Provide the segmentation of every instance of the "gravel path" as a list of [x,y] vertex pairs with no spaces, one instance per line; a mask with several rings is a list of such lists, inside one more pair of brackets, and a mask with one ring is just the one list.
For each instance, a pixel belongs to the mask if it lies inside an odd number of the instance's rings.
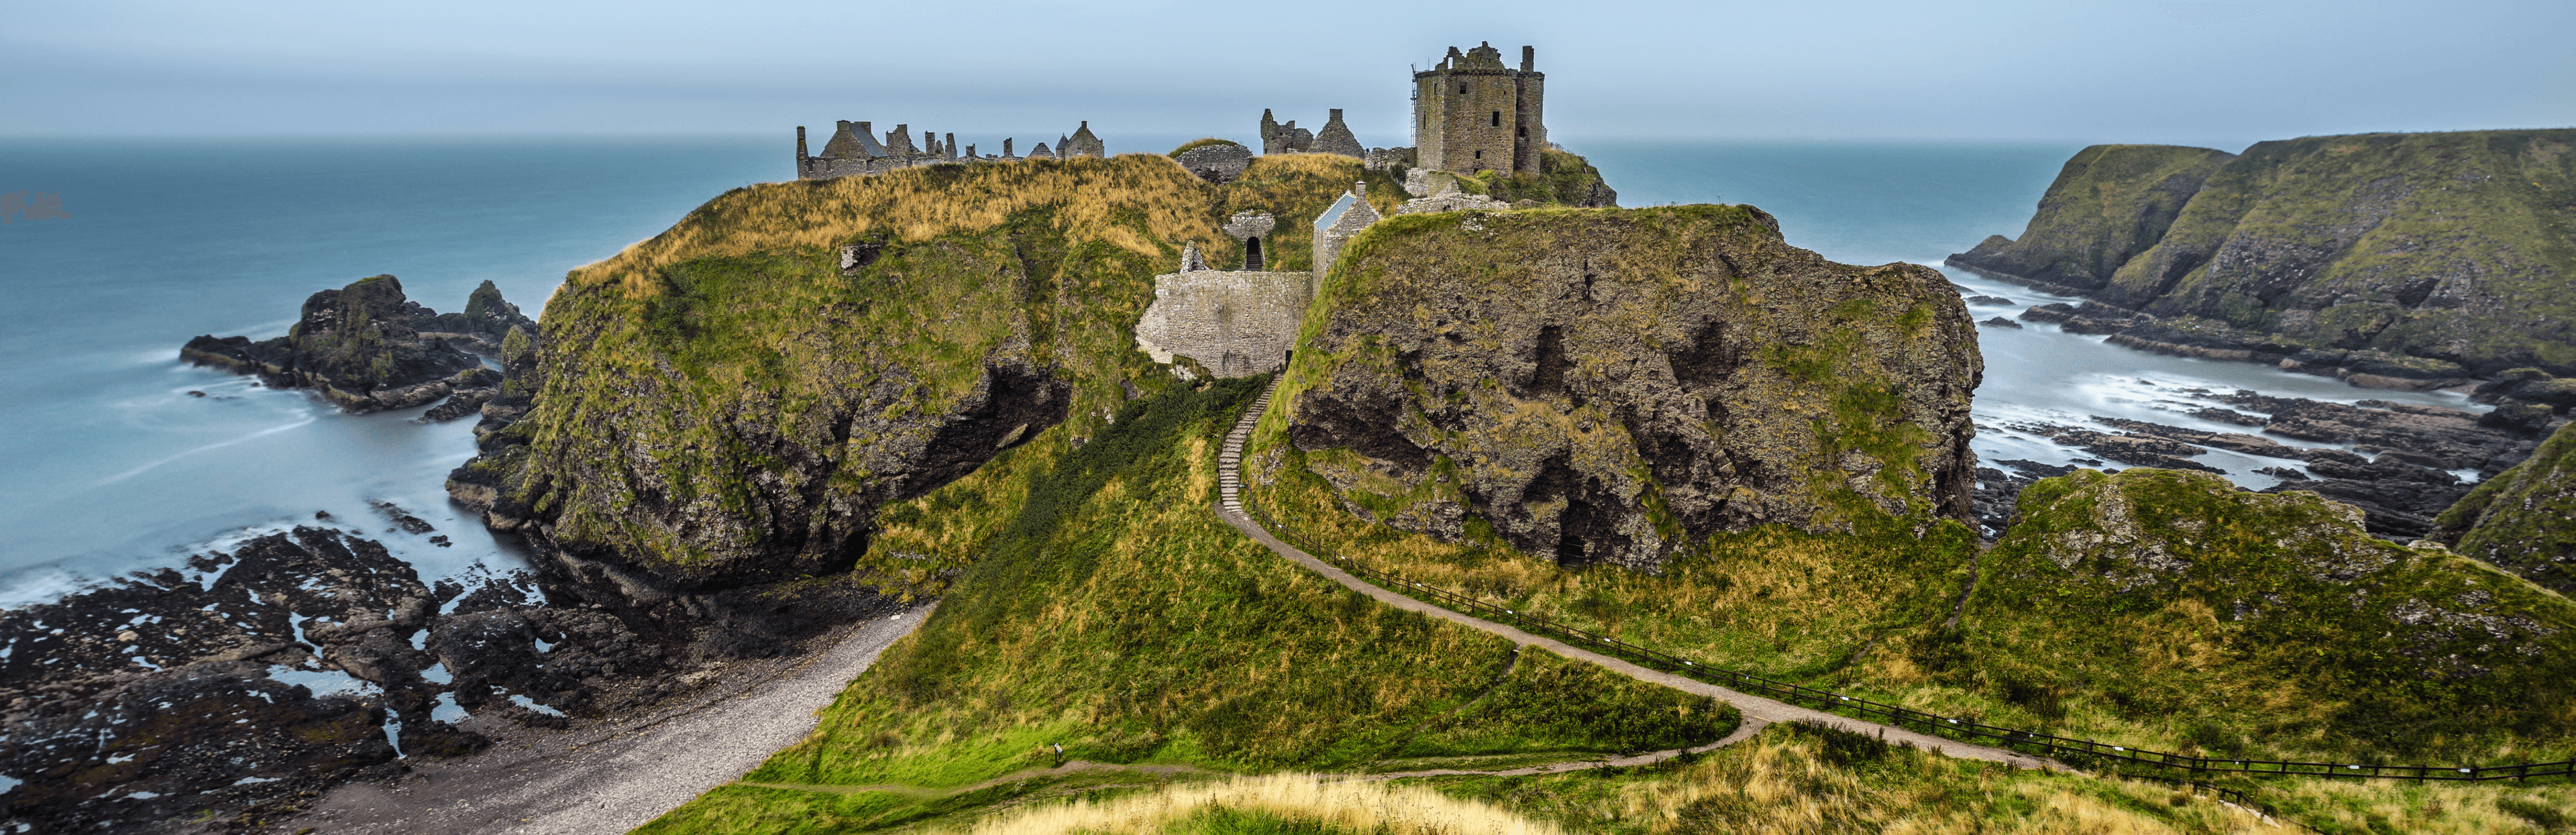
[[675,707],[584,723],[564,732],[505,728],[470,719],[468,726],[497,738],[494,749],[474,756],[414,765],[413,773],[392,784],[354,783],[332,790],[303,817],[278,829],[291,832],[310,826],[323,833],[523,833],[538,835],[628,832],[714,787],[736,779],[778,751],[803,739],[815,725],[816,715],[895,640],[917,628],[932,607],[922,604],[897,615],[855,625],[826,651],[731,672],[717,689]]
[[1362,594],[1392,606],[1479,629],[1511,640],[1521,646],[1540,646],[1562,656],[1587,661],[1635,679],[1724,700],[1737,706],[1751,728],[1773,722],[1810,721],[1854,732],[1874,735],[1891,742],[1902,742],[1948,756],[2007,763],[2021,767],[2066,770],[2060,763],[2004,749],[1960,742],[1896,727],[1805,708],[1656,670],[1509,626],[1456,612],[1370,584],[1274,537],[1245,514],[1239,500],[1241,453],[1245,438],[1267,409],[1277,385],[1275,378],[1226,438],[1220,452],[1220,501],[1215,510],[1225,521],[1274,552]]

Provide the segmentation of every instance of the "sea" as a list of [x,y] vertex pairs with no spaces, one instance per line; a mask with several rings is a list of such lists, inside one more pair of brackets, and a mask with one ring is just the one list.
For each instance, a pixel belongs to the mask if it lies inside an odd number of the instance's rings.
[[[474,454],[471,422],[416,423],[426,407],[350,416],[303,392],[263,389],[244,377],[180,363],[176,349],[196,334],[282,336],[309,294],[379,273],[397,275],[410,298],[442,312],[460,310],[471,289],[488,279],[533,317],[567,271],[655,234],[724,189],[792,177],[791,146],[774,136],[0,140],[0,193],[58,198],[61,217],[15,216],[0,224],[0,295],[12,312],[0,335],[0,607],[25,605],[296,525],[333,526],[382,541],[430,581],[494,579],[526,566],[516,540],[492,535],[444,494],[444,474]],[[1938,263],[1991,234],[2017,235],[2073,144],[1676,140],[1577,143],[1629,206],[1715,202],[1755,204],[1778,218],[1790,243],[1847,263]],[[2261,366],[2149,355],[2034,322],[2019,330],[1978,328],[1986,370],[1974,407],[1980,458],[2062,464],[2081,454],[2010,427],[2032,423],[2083,424],[2100,415],[2227,431],[2244,429],[2186,417],[2194,392],[2246,390],[2343,402],[2374,398],[2476,409],[2458,394],[2377,392]],[[1963,288],[2012,303],[1971,307],[1978,320],[2065,299],[1942,267]],[[2200,458],[2250,488],[2274,483],[2252,469],[2284,463],[2215,450]],[[432,524],[433,533],[403,533],[378,508],[387,503]],[[1123,142],[1111,136],[1111,152],[1159,150],[1179,142]]]

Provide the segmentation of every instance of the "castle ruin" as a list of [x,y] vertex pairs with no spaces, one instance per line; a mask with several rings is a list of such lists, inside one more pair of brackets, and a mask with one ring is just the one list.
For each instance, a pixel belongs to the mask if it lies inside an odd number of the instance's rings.
[[1415,166],[1467,175],[1486,169],[1538,175],[1546,137],[1542,116],[1544,75],[1534,70],[1534,47],[1524,45],[1518,70],[1503,65],[1500,52],[1487,43],[1463,53],[1454,46],[1434,69],[1414,73]]
[[795,159],[798,179],[813,180],[875,175],[895,170],[945,163],[980,163],[1015,162],[1024,160],[1106,156],[1105,145],[1088,128],[1087,120],[1071,135],[1061,136],[1054,151],[1040,141],[1025,158],[1013,154],[1013,138],[1005,138],[1001,155],[979,155],[972,144],[960,150],[954,133],[942,135],[924,131],[920,145],[914,145],[908,125],[900,125],[877,140],[871,122],[842,120],[820,154],[809,154],[805,126],[797,126]]
[[[1176,356],[1188,358],[1218,377],[1234,377],[1268,373],[1285,367],[1310,302],[1320,293],[1321,279],[1347,242],[1381,217],[1366,199],[1366,183],[1356,184],[1314,221],[1312,270],[1286,271],[1268,269],[1263,247],[1277,220],[1260,210],[1237,213],[1220,229],[1241,243],[1245,254],[1240,270],[1209,269],[1195,244],[1185,246],[1179,271],[1155,276],[1155,297],[1133,329],[1137,346],[1159,363],[1174,364]],[[1191,374],[1176,364],[1175,373],[1187,378]]]

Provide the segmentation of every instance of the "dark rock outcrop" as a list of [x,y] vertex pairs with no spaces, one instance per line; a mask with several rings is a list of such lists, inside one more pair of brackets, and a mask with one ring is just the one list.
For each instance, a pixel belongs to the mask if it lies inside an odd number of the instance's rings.
[[1289,370],[1287,442],[1303,452],[1306,467],[1342,489],[1348,507],[1401,528],[1457,538],[1470,512],[1515,547],[1569,564],[1607,562],[1652,569],[1689,539],[1771,522],[1820,530],[1848,528],[1861,513],[1967,520],[1973,484],[1968,405],[1982,368],[1964,305],[1935,271],[1908,265],[1848,267],[1784,244],[1770,218],[1747,206],[1692,206],[1607,212],[1421,214],[1391,218],[1356,239],[1325,286],[1330,318]]
[[310,388],[343,409],[355,413],[423,405],[442,399],[462,387],[474,387],[482,378],[464,376],[482,368],[469,349],[493,354],[509,328],[534,326],[487,281],[469,297],[466,313],[442,315],[407,299],[397,278],[379,274],[339,289],[319,291],[305,301],[300,319],[286,336],[255,342],[245,337],[196,336],[179,351],[183,361],[255,375],[272,388]]
[[470,751],[488,743],[431,716],[441,686],[421,676],[435,661],[408,643],[434,615],[443,599],[379,544],[330,529],[298,528],[253,539],[229,553],[201,553],[181,569],[142,573],[59,601],[0,612],[0,633],[13,649],[1,662],[0,771],[25,782],[8,795],[11,815],[34,821],[147,821],[177,817],[212,804],[268,804],[390,763],[400,746],[415,753]]

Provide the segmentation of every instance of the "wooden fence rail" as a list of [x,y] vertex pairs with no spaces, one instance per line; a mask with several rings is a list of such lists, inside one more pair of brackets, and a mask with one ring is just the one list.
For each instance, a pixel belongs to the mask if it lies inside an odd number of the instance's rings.
[[[1555,636],[1578,645],[1679,674],[1811,708],[1882,721],[1907,729],[2051,757],[2079,756],[2096,760],[2151,766],[2196,777],[2220,774],[2405,779],[2421,781],[2488,781],[2576,775],[2576,760],[2536,763],[2443,766],[2283,761],[2182,755],[1990,725],[1968,718],[1943,716],[1700,663],[1534,615],[1494,605],[1331,553],[1279,524],[1251,502],[1242,505],[1272,533],[1353,574],[1414,597],[1530,631]],[[2244,797],[2239,792],[2182,779],[2182,783]]]

